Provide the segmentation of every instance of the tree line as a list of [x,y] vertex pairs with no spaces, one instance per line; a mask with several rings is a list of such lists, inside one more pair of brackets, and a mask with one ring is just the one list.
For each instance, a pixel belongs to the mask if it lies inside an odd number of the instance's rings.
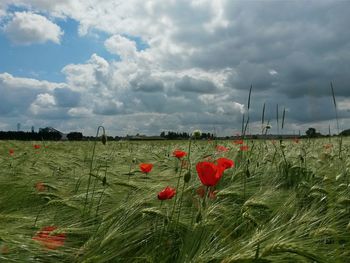
[[[164,138],[169,140],[186,139],[190,138],[190,134],[186,132],[178,132],[168,131],[167,133],[164,131],[162,131],[160,135],[161,138]],[[213,139],[215,138],[214,134],[208,133],[201,133],[199,139]]]
[[[80,132],[71,132],[65,135],[59,132],[48,132],[43,130],[38,132],[10,131],[0,131],[0,140],[11,140],[34,141],[44,140],[49,141],[57,141],[61,140],[63,136],[66,136],[66,139],[70,141],[78,141],[87,140],[91,141],[100,139],[93,136],[85,136]],[[169,140],[190,139],[190,134],[186,132],[181,132],[167,131],[169,132],[161,131],[160,138]],[[311,127],[306,131],[304,136],[296,136],[301,138],[305,137],[310,138],[315,138],[328,136],[330,135],[323,135],[315,130],[317,129]],[[133,136],[129,136],[123,137],[117,136],[113,137],[111,136],[107,136],[107,140],[112,141],[117,141],[123,139],[133,139]],[[202,133],[198,139],[215,139],[214,134],[210,133]],[[350,136],[350,128],[341,132],[340,135],[345,136]],[[143,137],[146,139],[149,137],[145,136]],[[225,138],[229,140],[229,137]]]
[[[49,132],[43,131],[35,132],[13,131],[0,131],[0,140],[10,140],[33,141],[38,141],[42,140],[49,141],[58,141],[65,138],[62,136],[66,136],[66,139],[70,141],[95,140],[100,140],[100,138],[97,138],[93,136],[85,136],[80,132],[71,132],[66,135],[63,135],[62,133],[58,132]],[[107,140],[119,140],[122,138],[118,136],[115,136],[117,137],[108,136],[107,135]]]
[[14,131],[0,131],[0,140],[17,140],[28,141],[49,140],[56,141],[61,140],[62,136],[62,134],[58,132],[34,132]]

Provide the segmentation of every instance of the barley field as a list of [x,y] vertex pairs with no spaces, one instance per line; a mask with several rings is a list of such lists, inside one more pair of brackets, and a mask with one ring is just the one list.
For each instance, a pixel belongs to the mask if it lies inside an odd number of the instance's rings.
[[[104,143],[100,141],[80,142],[34,142],[0,141],[0,262],[191,262],[256,263],[279,262],[350,262],[350,140],[334,138],[273,141],[273,140],[201,141],[197,140],[140,142],[126,141]],[[226,167],[218,169],[220,159],[226,161]]]

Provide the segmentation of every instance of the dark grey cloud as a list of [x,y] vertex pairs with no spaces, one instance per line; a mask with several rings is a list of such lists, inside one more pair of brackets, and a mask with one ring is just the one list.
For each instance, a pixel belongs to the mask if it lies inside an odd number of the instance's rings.
[[137,92],[151,92],[149,93],[156,92],[162,92],[164,89],[164,85],[162,81],[150,78],[145,78],[147,79],[140,79],[132,80],[130,83],[133,90]]
[[32,102],[40,92],[41,91],[36,91],[30,90],[23,88],[11,88],[7,87],[0,83],[0,113],[2,116],[7,115],[16,115],[26,111]]
[[218,90],[217,89],[217,88],[214,84],[214,83],[208,80],[196,79],[188,76],[184,76],[179,80],[175,82],[175,88],[179,91],[185,92],[204,93],[213,93]]
[[[305,96],[304,90],[314,86],[314,91],[307,95],[312,96],[329,96],[329,90],[321,87],[328,86],[330,81],[337,83],[336,88],[338,96],[350,96],[350,76],[349,72],[350,58],[350,35],[345,33],[347,26],[350,22],[350,1],[266,1],[262,2],[254,1],[247,2],[227,1],[225,11],[226,18],[230,21],[227,27],[216,30],[211,37],[208,33],[205,40],[187,61],[188,65],[199,67],[207,70],[228,67],[232,69],[232,74],[227,84],[234,89],[245,89],[251,83],[259,90],[271,89],[285,94],[292,98]],[[177,40],[185,43],[194,44],[192,39],[203,40],[204,36],[179,38],[177,34]],[[274,75],[269,74],[270,69],[278,73]]]
[[65,107],[76,107],[79,103],[81,98],[81,94],[77,92],[72,91],[71,89],[65,88],[56,88],[53,93],[55,98],[55,100],[58,106]]
[[94,113],[98,115],[114,115],[123,113],[123,104],[119,102],[114,101],[102,100],[104,101],[99,101],[95,103],[93,110],[93,114]]

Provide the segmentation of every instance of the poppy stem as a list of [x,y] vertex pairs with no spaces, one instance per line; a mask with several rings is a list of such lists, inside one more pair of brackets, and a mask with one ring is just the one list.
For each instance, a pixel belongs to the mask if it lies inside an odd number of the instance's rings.
[[182,204],[183,196],[185,185],[186,184],[184,181],[181,194],[180,198],[179,211],[177,219],[177,224],[178,224],[181,212]]
[[206,186],[205,194],[203,198],[202,204],[202,208],[205,209],[206,207],[206,202],[207,196],[209,193],[209,186]]
[[244,173],[243,180],[243,195],[245,201],[246,198],[246,173]]
[[106,187],[104,187],[103,191],[102,191],[96,208],[96,213],[95,217],[97,218],[98,216],[99,208],[100,208],[103,195],[106,189]]
[[192,141],[191,136],[189,140],[188,154],[188,158],[189,166],[188,170],[191,171],[191,159],[190,161],[191,149]]
[[[160,220],[158,216],[157,219],[155,229],[155,233],[159,232],[158,231],[158,225],[160,224]],[[161,200],[159,208],[160,212],[162,207],[163,201],[163,200]],[[161,238],[161,234],[160,232],[158,244],[160,242]]]
[[38,212],[36,217],[34,223],[33,227],[36,227],[37,219],[38,221],[39,216],[44,208],[45,206],[46,205],[42,206]]
[[[180,182],[182,170],[183,163],[182,163],[183,161],[181,160],[180,170],[178,178],[177,185],[175,189],[178,189]],[[175,209],[177,201],[177,195],[175,195],[174,203],[173,206],[170,218],[170,220],[172,219]]]

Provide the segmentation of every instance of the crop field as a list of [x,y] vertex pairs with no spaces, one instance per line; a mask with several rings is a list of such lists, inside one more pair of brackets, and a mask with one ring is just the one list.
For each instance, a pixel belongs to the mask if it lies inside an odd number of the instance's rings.
[[133,141],[108,142],[104,145],[101,141],[79,142],[34,142],[0,141],[0,262],[214,262],[260,263],[275,262],[350,262],[350,140],[334,137],[330,139],[275,140],[201,141],[197,140],[137,142]]

